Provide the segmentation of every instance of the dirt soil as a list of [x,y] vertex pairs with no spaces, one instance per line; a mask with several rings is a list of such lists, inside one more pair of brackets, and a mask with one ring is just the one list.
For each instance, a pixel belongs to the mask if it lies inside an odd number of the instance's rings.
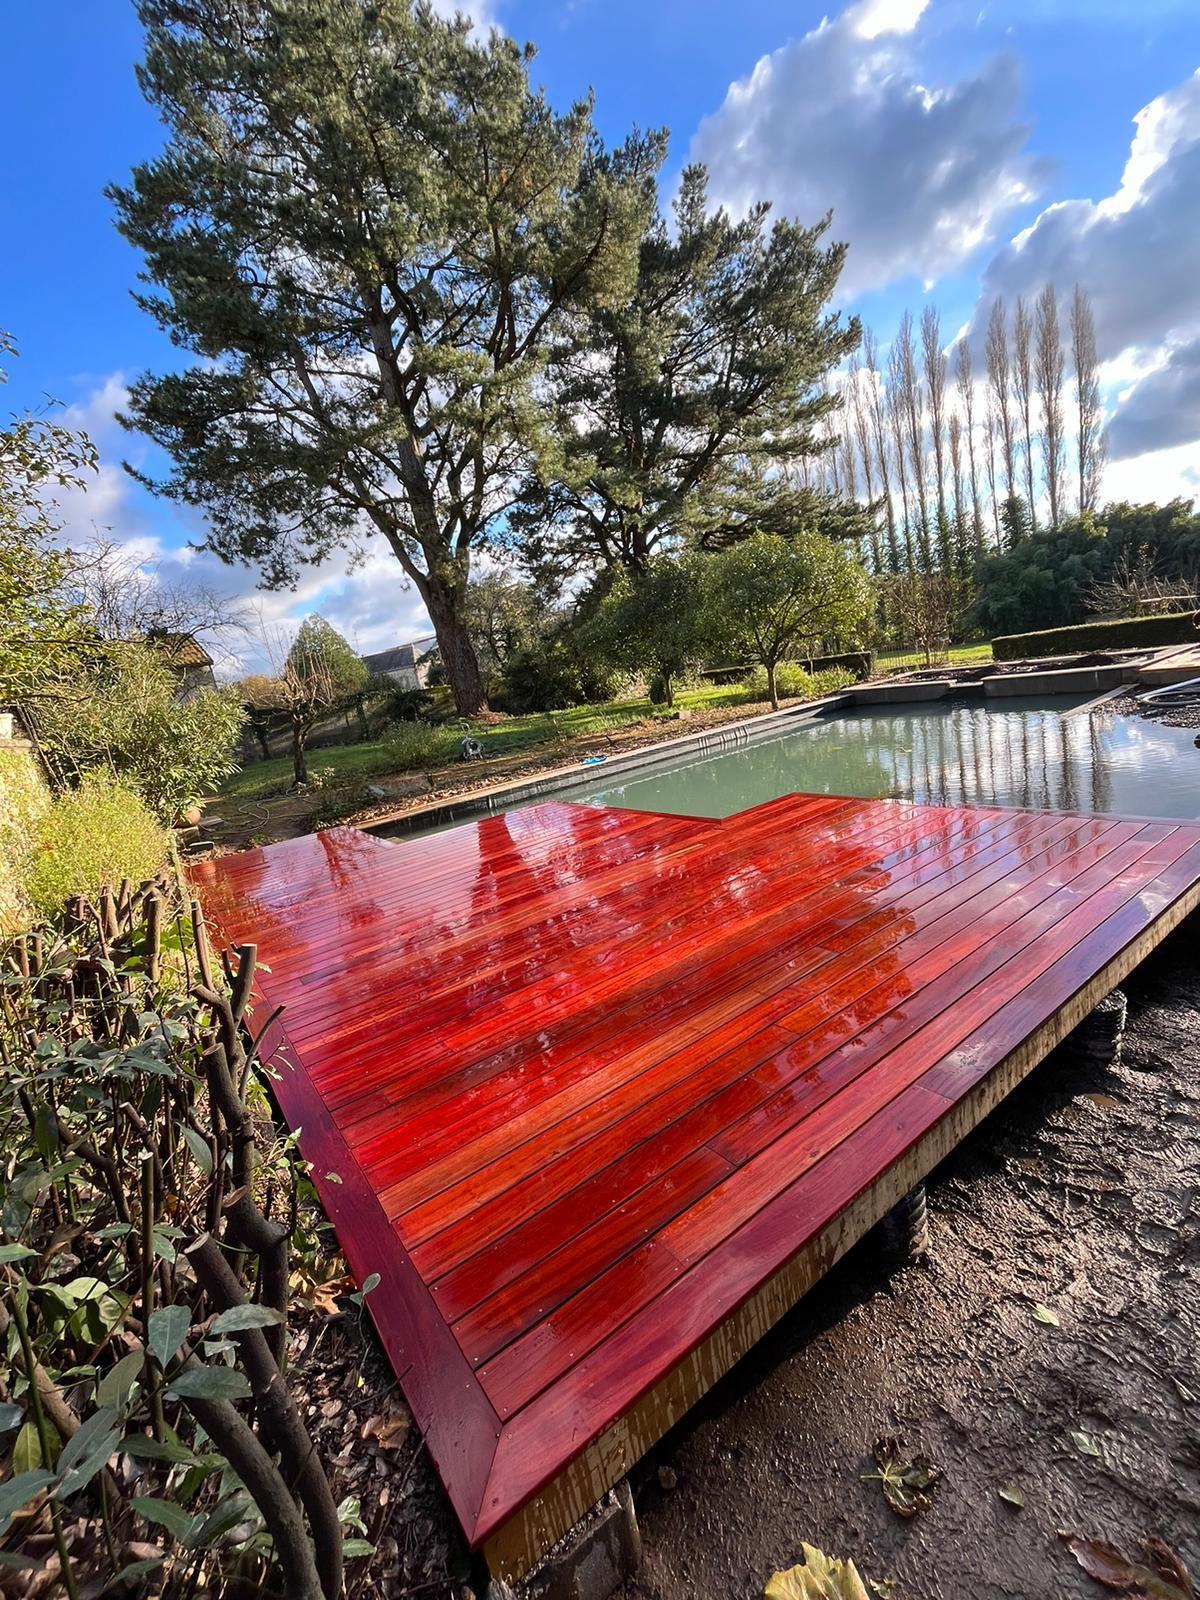
[[[1041,1066],[929,1181],[932,1254],[923,1266],[892,1269],[874,1237],[866,1239],[632,1474],[645,1560],[621,1600],[756,1600],[773,1571],[801,1560],[801,1540],[853,1561],[888,1600],[1101,1600],[1106,1591],[1077,1567],[1058,1531],[1107,1538],[1129,1553],[1143,1536],[1158,1535],[1200,1576],[1200,977],[1195,917],[1128,981],[1129,1017],[1120,1064],[1101,1069],[1060,1052]],[[483,1592],[377,1344],[356,1311],[312,1330],[298,1360],[311,1376],[313,1419],[337,1465],[337,1496],[358,1495],[376,1556],[351,1565],[350,1595],[461,1600]],[[873,1443],[891,1435],[944,1469],[926,1512],[906,1521],[889,1509],[871,1473]],[[999,1498],[1000,1487],[1016,1487],[1026,1502],[1020,1511]],[[1051,1309],[1060,1325],[1038,1321],[1035,1306]]]
[[[337,822],[358,825],[380,823],[440,805],[445,801],[565,770],[578,768],[586,757],[622,754],[732,723],[748,721],[771,711],[770,703],[681,710],[676,717],[649,717],[586,737],[567,740],[560,745],[547,744],[477,763],[457,763],[430,772],[428,791],[407,801],[390,800],[357,808],[341,805],[342,789],[237,801],[219,796],[207,802],[208,823],[204,836],[214,842],[219,853],[297,836]],[[781,707],[798,706],[805,702],[782,700]],[[364,781],[386,784],[386,775]],[[314,753],[311,766],[320,766],[319,752]]]

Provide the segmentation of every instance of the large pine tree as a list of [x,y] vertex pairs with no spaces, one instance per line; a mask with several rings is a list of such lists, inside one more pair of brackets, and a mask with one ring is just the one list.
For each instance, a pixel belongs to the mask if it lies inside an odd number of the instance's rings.
[[706,170],[694,165],[683,172],[672,225],[657,215],[642,243],[636,290],[626,301],[594,304],[566,319],[546,375],[556,414],[558,454],[541,458],[542,481],[527,485],[525,504],[514,520],[552,575],[589,567],[638,573],[658,550],[683,542],[713,550],[762,529],[786,532],[823,516],[834,534],[856,537],[869,531],[869,518],[831,502],[804,482],[798,466],[830,446],[823,420],[840,403],[825,385],[826,375],[858,345],[859,324],[828,309],[847,247],[825,241],[829,217],[809,227],[784,217],[771,224],[767,205],[756,206],[742,221],[708,205]]
[[533,388],[555,319],[628,300],[663,150],[657,135],[633,141],[613,159],[600,150],[586,102],[560,117],[528,83],[530,52],[495,34],[484,44],[418,0],[138,0],[147,46],[139,81],[169,130],[163,154],[135,169],[130,185],[111,189],[122,233],[144,253],[149,291],[139,301],[196,361],[183,371],[142,377],[133,387],[128,420],[164,447],[174,466],[158,490],[208,511],[211,547],[227,559],[256,565],[269,586],[289,585],[300,565],[381,536],[427,605],[459,712],[478,711],[485,695],[463,614],[472,554],[499,524],[517,478],[549,443]]

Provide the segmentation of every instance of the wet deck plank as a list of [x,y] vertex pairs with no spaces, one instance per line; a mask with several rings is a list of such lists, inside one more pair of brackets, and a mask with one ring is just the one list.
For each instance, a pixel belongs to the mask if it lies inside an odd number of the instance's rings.
[[1140,956],[1200,900],[1200,826],[1053,813],[790,795],[720,822],[552,802],[395,846],[343,828],[195,866],[191,876],[226,941],[256,940],[265,963],[258,1001],[281,1006],[277,1089],[357,1277],[381,1276],[368,1304],[465,1531],[505,1573],[518,1573],[902,1192],[967,1131]]

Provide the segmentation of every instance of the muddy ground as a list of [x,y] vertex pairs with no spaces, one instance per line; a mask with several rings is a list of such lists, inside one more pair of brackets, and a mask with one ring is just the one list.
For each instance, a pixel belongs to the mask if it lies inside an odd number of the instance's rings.
[[[1131,1006],[1120,1065],[1090,1069],[1060,1053],[1047,1060],[929,1182],[932,1255],[924,1266],[890,1269],[875,1239],[864,1241],[632,1475],[644,1547],[644,1564],[622,1600],[755,1600],[773,1571],[798,1562],[802,1540],[853,1561],[889,1600],[1066,1600],[1110,1594],[1078,1570],[1058,1531],[1104,1537],[1129,1550],[1140,1536],[1159,1535],[1200,1573],[1200,922],[1194,916],[1125,985]],[[338,1493],[359,1496],[376,1558],[352,1564],[351,1595],[463,1600],[481,1590],[377,1346],[355,1316],[343,1316],[328,1328],[312,1363],[314,1418],[338,1464]],[[925,1514],[901,1521],[870,1480],[872,1444],[890,1434],[944,1468]],[[999,1498],[1000,1487],[1018,1489],[1026,1504],[1018,1511]],[[1057,1327],[1034,1316],[1039,1304],[1059,1317]]]

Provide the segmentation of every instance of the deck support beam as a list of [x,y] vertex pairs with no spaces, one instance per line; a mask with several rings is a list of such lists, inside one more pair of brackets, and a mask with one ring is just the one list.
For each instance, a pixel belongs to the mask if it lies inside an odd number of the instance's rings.
[[930,1239],[925,1182],[922,1181],[914,1186],[888,1214],[884,1220],[885,1247],[889,1258],[898,1267],[921,1264],[930,1254]]
[[[542,1559],[522,1583],[522,1593],[530,1600],[609,1600],[636,1571],[641,1561],[641,1539],[629,1481],[623,1477]],[[500,1578],[488,1585],[487,1600],[515,1600],[513,1589]]]

